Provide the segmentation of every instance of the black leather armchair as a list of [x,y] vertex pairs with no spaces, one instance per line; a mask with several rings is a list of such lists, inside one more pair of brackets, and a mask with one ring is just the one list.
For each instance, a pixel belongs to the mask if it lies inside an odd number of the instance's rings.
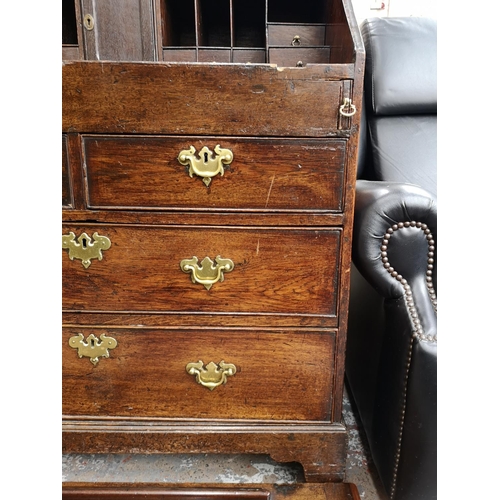
[[436,20],[412,17],[367,19],[361,26],[366,52],[365,88],[353,237],[353,258],[346,366],[347,386],[355,403],[365,430],[373,459],[388,495],[394,500],[420,499],[429,500],[437,498],[437,306],[436,292],[437,190],[437,130]]

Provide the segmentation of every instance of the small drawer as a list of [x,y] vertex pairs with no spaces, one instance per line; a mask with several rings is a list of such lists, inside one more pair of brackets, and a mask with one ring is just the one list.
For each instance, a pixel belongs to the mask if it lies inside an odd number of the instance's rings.
[[269,48],[269,62],[281,66],[302,66],[308,64],[327,64],[330,60],[330,47],[311,47],[307,48],[297,47],[290,47],[286,48]]
[[325,39],[326,25],[322,24],[308,24],[268,24],[269,46],[288,46],[299,47],[322,46],[326,45]]
[[227,63],[231,62],[231,49],[205,48],[198,48],[198,62],[220,62]]
[[169,62],[196,62],[197,56],[196,48],[163,48],[162,52],[163,56],[163,60]]
[[[103,137],[83,136],[83,147],[89,208],[171,209],[206,210],[219,209],[277,211],[295,211],[300,210],[341,212],[343,207],[344,166],[346,159],[346,144],[344,140],[312,139],[295,140],[281,139],[243,139],[227,137],[185,138],[174,137],[114,136]],[[184,160],[182,164],[179,156],[184,150]]]
[[124,417],[131,418],[221,419],[327,421],[331,420],[332,400],[332,386],[335,370],[335,332],[299,331],[286,332],[266,331],[228,331],[206,330],[199,332],[187,330],[88,328],[68,327],[63,329],[62,341],[63,363],[63,414],[70,416]]
[[66,44],[62,46],[62,60],[77,60],[81,59],[80,54],[80,50],[78,45],[74,45]]
[[252,63],[256,64],[261,63],[266,63],[266,48],[261,49],[257,48],[253,49],[249,48],[238,48],[234,47],[232,53],[232,63]]
[[299,326],[302,316],[316,317],[319,324],[327,317],[336,316],[340,257],[340,229],[286,229],[186,226],[99,225],[91,223],[84,225],[64,224],[62,265],[63,281],[63,309],[68,310],[126,312],[137,311],[188,314],[281,314],[294,315]]

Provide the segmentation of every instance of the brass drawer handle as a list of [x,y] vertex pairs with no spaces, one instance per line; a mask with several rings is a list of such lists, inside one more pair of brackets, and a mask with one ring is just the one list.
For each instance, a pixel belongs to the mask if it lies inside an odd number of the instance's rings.
[[217,144],[214,149],[216,156],[214,157],[212,152],[206,145],[201,149],[197,158],[195,146],[190,146],[190,150],[182,150],[178,156],[178,161],[183,165],[189,165],[189,176],[193,178],[193,174],[200,176],[207,187],[210,185],[212,178],[218,174],[224,176],[224,169],[223,165],[229,165],[232,161],[234,156],[231,150],[222,148]]
[[292,40],[291,45],[294,46],[300,46],[301,42],[300,36],[299,35],[295,35]]
[[78,355],[81,359],[84,356],[90,358],[91,363],[95,366],[98,362],[100,357],[109,358],[109,350],[113,349],[117,346],[117,342],[113,337],[108,337],[102,333],[98,339],[93,333],[89,335],[86,342],[83,334],[79,333],[78,335],[70,338],[69,343],[70,347],[78,350]]
[[223,360],[217,365],[213,362],[208,363],[205,368],[203,361],[199,360],[198,362],[188,363],[186,366],[186,371],[191,375],[196,375],[196,380],[198,383],[212,391],[217,387],[227,382],[227,377],[235,375],[236,371],[236,366],[232,364],[223,362]]
[[340,107],[340,113],[342,116],[349,117],[353,116],[356,112],[356,108],[354,104],[352,102],[350,98],[344,98],[344,102],[343,103]]
[[185,259],[180,262],[181,270],[186,273],[190,273],[192,282],[204,285],[207,290],[210,290],[211,286],[218,281],[223,282],[224,280],[224,272],[231,272],[234,268],[234,264],[232,260],[220,257],[220,255],[215,258],[215,264],[208,256],[203,259],[200,266],[198,257],[194,256],[189,259]]
[[91,264],[91,259],[98,258],[98,260],[102,260],[102,250],[110,249],[111,243],[110,239],[105,236],[101,236],[96,232],[94,232],[91,239],[84,231],[77,239],[74,232],[70,232],[69,234],[62,236],[62,249],[69,249],[69,257],[71,261],[75,258],[82,260],[82,265],[87,269]]

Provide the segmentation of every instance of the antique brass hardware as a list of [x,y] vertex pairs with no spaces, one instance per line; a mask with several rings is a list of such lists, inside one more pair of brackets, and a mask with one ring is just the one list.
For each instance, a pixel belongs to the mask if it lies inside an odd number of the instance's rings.
[[211,286],[218,281],[223,282],[224,280],[224,272],[231,272],[234,268],[234,264],[232,260],[223,258],[220,255],[215,258],[215,263],[207,256],[201,261],[201,265],[198,264],[199,261],[196,255],[189,259],[185,259],[180,262],[181,270],[186,273],[191,273],[191,279],[193,283],[199,283],[205,286],[206,290],[210,290]]
[[81,359],[84,356],[89,357],[91,362],[95,366],[98,362],[100,357],[109,358],[109,349],[113,349],[117,346],[117,342],[113,337],[108,337],[102,333],[98,339],[93,333],[88,336],[87,341],[84,340],[84,335],[80,332],[78,335],[70,338],[69,343],[70,347],[78,350],[78,355]]
[[189,175],[193,178],[193,174],[200,176],[207,187],[210,185],[212,178],[218,174],[224,176],[224,169],[223,165],[229,165],[233,159],[233,154],[231,150],[222,148],[217,144],[214,149],[216,155],[214,159],[213,152],[205,145],[200,151],[198,157],[196,155],[196,149],[191,145],[189,150],[182,150],[178,156],[178,161],[183,165],[189,165]]
[[102,260],[102,250],[106,250],[110,248],[112,242],[105,236],[101,236],[96,232],[94,232],[91,239],[84,231],[77,239],[73,232],[62,236],[62,249],[69,249],[69,257],[72,261],[74,258],[81,259],[84,267],[87,268],[91,265],[91,259],[98,258],[98,260]]
[[301,44],[301,40],[299,35],[295,35],[292,40],[291,45],[294,46],[299,46]]
[[356,108],[351,99],[349,98],[344,98],[344,102],[343,103],[340,107],[340,113],[342,116],[349,117],[353,116],[356,112]]
[[94,26],[94,19],[92,15],[88,14],[87,13],[84,17],[84,21],[83,24],[85,28],[89,31],[93,30]]
[[186,366],[186,371],[191,375],[196,375],[196,380],[198,383],[212,391],[218,386],[227,383],[227,377],[235,375],[236,371],[236,366],[232,364],[226,363],[222,360],[217,366],[214,362],[210,362],[205,368],[203,361],[199,360],[198,362],[188,363]]

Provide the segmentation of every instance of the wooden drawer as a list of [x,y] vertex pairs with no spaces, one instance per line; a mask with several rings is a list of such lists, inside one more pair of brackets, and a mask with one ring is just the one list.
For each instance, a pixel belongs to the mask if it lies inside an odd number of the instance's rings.
[[266,63],[266,48],[256,48],[252,49],[248,48],[234,47],[230,50],[224,49],[201,49],[197,50],[193,48],[178,48],[164,47],[162,51],[163,60],[171,62],[210,62],[215,61],[222,62],[245,63]]
[[325,39],[326,27],[324,24],[273,24],[269,23],[268,28],[269,46],[292,46],[297,47],[320,46],[326,45]]
[[63,108],[62,119],[63,131],[77,131],[81,133],[196,135],[303,137],[331,137],[339,133],[339,109],[345,96],[344,83],[354,76],[348,68],[337,67],[343,77],[339,80],[339,72],[319,70],[298,70],[294,68],[278,68],[272,65],[222,64],[190,64],[120,63],[96,61],[71,61],[63,65]]
[[[159,311],[164,312],[281,314],[335,316],[337,308],[340,230],[287,229],[185,226],[98,225],[89,223],[79,226],[68,224],[63,225],[63,235],[74,233],[77,239],[85,232],[89,238],[84,244],[92,251],[90,239],[95,232],[110,239],[111,247],[102,251],[102,260],[92,259],[86,269],[78,258],[70,260],[69,249],[63,249],[63,308],[67,310],[106,311]],[[217,256],[233,261],[234,268],[208,289],[202,284],[192,282],[192,275],[181,270],[181,261],[198,257],[200,267],[206,256],[214,262]],[[77,247],[73,242],[66,247]]]
[[236,47],[232,49],[232,63],[266,63],[266,48],[253,48],[255,49],[245,48]]
[[198,62],[216,62],[231,63],[231,48],[199,48],[197,52],[198,54]]
[[300,66],[308,64],[325,64],[329,62],[330,56],[330,47],[309,47],[305,48],[299,47],[288,47],[286,48],[269,48],[269,62],[280,66]]
[[163,48],[162,51],[163,60],[173,62],[196,62],[197,57],[197,53],[196,48],[186,48]]
[[[230,209],[274,211],[295,211],[299,210],[340,212],[343,207],[344,171],[346,152],[345,140],[330,140],[242,139],[231,137],[201,137],[83,136],[84,160],[88,185],[88,206],[92,208],[193,209],[197,210]],[[216,145],[231,152],[232,158],[225,164],[216,160],[229,153],[216,153]],[[181,164],[178,158],[181,151],[189,151],[192,146],[190,161]],[[199,175],[203,171],[210,172],[211,177]]]
[[[63,328],[63,414],[73,416],[155,417],[183,419],[233,419],[330,421],[332,406],[332,383],[334,376],[335,333],[312,331],[300,332],[189,330],[86,328]],[[218,366],[221,361],[235,366],[237,372],[226,376],[226,382],[211,389],[196,382],[196,372],[192,375],[186,370],[187,364],[203,361],[203,370],[211,362]],[[80,332],[86,344],[93,342],[89,335],[110,337],[116,341],[116,347],[108,350],[109,358],[101,357],[93,364],[88,356],[79,357],[78,348],[70,346],[70,339],[77,336],[73,345],[78,346]],[[216,383],[222,380],[215,376]]]

